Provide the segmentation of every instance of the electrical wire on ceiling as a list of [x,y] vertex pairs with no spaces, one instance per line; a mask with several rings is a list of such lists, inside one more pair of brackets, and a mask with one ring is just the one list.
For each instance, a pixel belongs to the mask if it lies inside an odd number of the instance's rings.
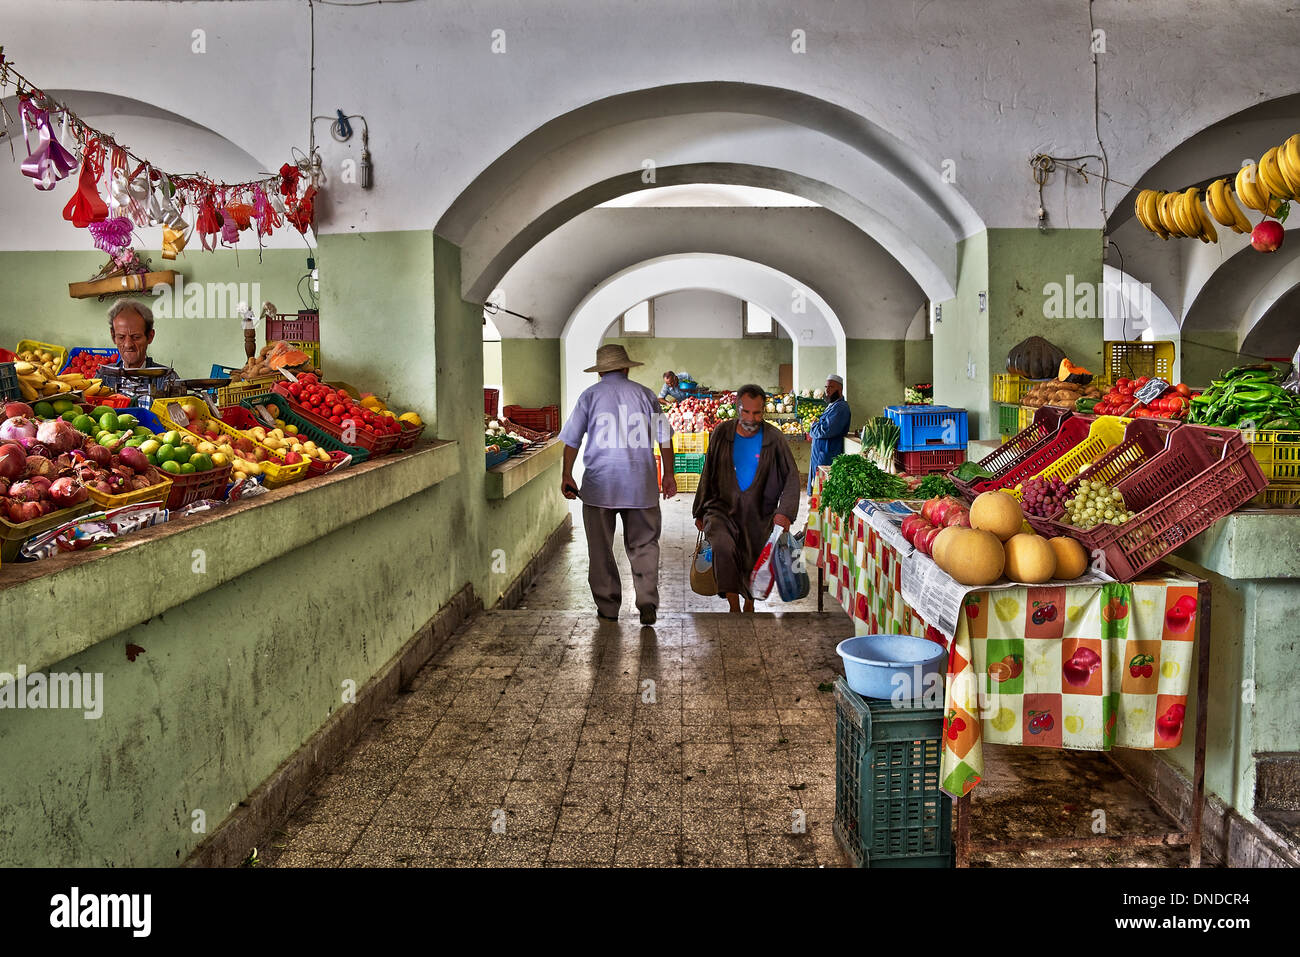
[[1108,159],[1104,145],[1100,136],[1099,123],[1099,64],[1095,38],[1095,28],[1093,16],[1093,0],[1088,0],[1089,26],[1089,36],[1092,53],[1092,59],[1094,78],[1094,128],[1097,144],[1101,154],[1100,158],[1102,163],[1101,182],[1101,204],[1100,208],[1103,224],[1108,223],[1109,216],[1106,205],[1106,189],[1109,178],[1108,173]]

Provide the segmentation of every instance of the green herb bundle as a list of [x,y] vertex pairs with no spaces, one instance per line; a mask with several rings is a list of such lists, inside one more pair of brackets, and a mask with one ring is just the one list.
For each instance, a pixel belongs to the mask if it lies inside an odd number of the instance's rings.
[[883,471],[862,455],[846,454],[837,457],[832,463],[829,478],[823,485],[820,502],[822,507],[826,508],[845,519],[860,499],[897,499],[907,494],[907,485],[902,479]]
[[958,492],[954,484],[942,475],[932,474],[924,477],[915,490],[908,496],[909,498],[926,499],[951,495],[955,496]]

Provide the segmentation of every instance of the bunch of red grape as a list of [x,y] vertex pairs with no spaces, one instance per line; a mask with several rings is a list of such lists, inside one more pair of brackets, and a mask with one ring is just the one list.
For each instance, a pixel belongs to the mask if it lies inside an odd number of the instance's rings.
[[1022,495],[1022,506],[1025,512],[1032,515],[1043,517],[1051,516],[1064,505],[1066,494],[1066,485],[1058,478],[1053,477],[1049,479],[1033,478],[1023,484],[1020,488]]

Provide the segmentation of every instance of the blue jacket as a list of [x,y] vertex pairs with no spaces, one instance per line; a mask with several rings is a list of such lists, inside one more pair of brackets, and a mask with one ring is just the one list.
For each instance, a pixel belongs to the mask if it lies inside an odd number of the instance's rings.
[[850,428],[851,412],[848,404],[842,397],[830,403],[809,432],[812,442],[808,489],[810,495],[818,466],[831,464],[835,458],[844,453],[844,438]]

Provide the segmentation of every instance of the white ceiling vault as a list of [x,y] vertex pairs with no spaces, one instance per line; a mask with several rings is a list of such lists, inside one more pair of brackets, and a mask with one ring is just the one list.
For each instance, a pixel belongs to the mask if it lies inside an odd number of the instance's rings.
[[[821,294],[853,337],[904,333],[920,302],[952,295],[959,241],[986,228],[1033,227],[1038,198],[1026,160],[1039,151],[1068,155],[1097,152],[1090,29],[1102,29],[1096,124],[1117,182],[1175,188],[1224,171],[1300,129],[1299,21],[1282,0],[1230,6],[1179,0],[1040,0],[1029,17],[1017,1],[848,4],[828,0],[703,4],[687,0],[554,0],[543,7],[518,0],[445,0],[346,7],[285,0],[251,3],[64,0],[53,29],[49,4],[0,0],[6,53],[26,75],[123,134],[139,152],[233,179],[273,170],[307,144],[310,114],[362,113],[368,121],[376,184],[369,192],[340,182],[336,172],[361,146],[333,142],[322,122],[315,127],[327,179],[318,207],[320,232],[434,230],[462,246],[465,296],[479,302],[501,284],[511,289],[511,308],[561,324],[595,284],[639,261],[686,251],[731,255],[770,265]],[[1124,186],[1112,185],[1105,196],[1109,222],[1130,274],[1152,286],[1186,327],[1236,329],[1250,311],[1269,306],[1243,333],[1262,334],[1295,299],[1279,288],[1298,241],[1267,258],[1226,244],[1206,249],[1145,236],[1131,221]],[[610,200],[658,186],[755,186],[793,194],[824,207],[593,209]],[[86,248],[79,237],[35,222],[45,212],[17,171],[0,179],[0,249]],[[1071,177],[1054,182],[1047,199],[1053,223],[1091,229],[1105,226],[1097,185]],[[555,236],[569,238],[561,277]],[[612,237],[603,214],[627,216]],[[309,71],[314,43],[314,103]]]

